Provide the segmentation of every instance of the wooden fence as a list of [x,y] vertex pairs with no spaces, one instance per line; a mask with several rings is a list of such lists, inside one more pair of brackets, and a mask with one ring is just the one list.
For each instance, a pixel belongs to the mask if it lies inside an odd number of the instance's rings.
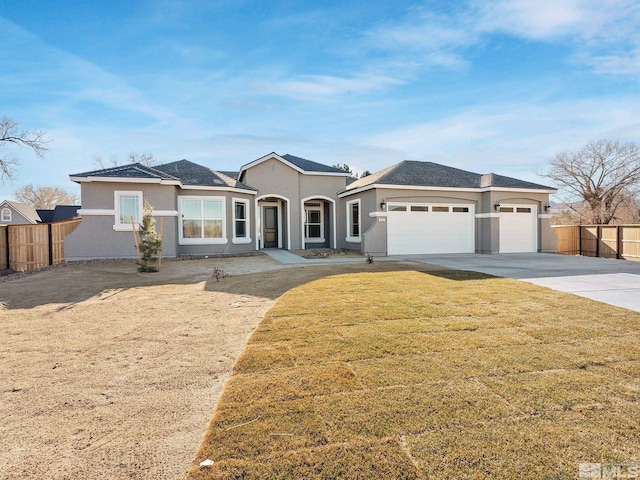
[[0,226],[0,269],[10,269],[16,271],[24,271],[36,269],[64,262],[64,237],[72,232],[80,222],[80,218],[61,222],[30,225],[16,225]]
[[640,261],[640,225],[584,225],[580,226],[552,226],[557,235],[557,252],[562,254],[623,259]]

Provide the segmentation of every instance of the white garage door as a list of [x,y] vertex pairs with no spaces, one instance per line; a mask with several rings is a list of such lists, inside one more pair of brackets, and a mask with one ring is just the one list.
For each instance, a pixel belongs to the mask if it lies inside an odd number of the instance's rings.
[[388,255],[444,253],[473,253],[475,249],[475,218],[473,205],[431,204],[399,204],[389,203],[387,208],[388,214],[387,220],[388,250]]
[[500,253],[512,253],[537,252],[537,209],[535,205],[504,205],[500,207]]

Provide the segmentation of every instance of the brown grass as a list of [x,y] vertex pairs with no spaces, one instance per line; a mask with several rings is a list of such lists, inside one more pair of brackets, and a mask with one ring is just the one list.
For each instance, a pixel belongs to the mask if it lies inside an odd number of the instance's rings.
[[[579,462],[625,462],[640,461],[640,314],[525,283],[467,272],[402,272],[346,274],[317,280],[287,292],[267,314],[238,361],[213,418],[189,476],[194,479],[251,478],[577,478]],[[199,467],[198,463],[207,458],[215,461],[212,467]]]

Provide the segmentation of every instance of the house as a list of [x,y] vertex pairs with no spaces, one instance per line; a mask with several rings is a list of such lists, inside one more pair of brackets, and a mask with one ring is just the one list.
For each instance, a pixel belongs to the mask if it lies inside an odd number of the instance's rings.
[[70,175],[71,180],[81,184],[82,208],[78,212],[83,220],[76,230],[65,239],[65,257],[71,259],[137,257],[132,231],[140,222],[144,201],[149,203],[163,233],[163,256],[229,254],[276,248],[293,250],[323,247],[350,249],[373,255],[392,255],[434,253],[469,253],[546,252],[555,251],[555,236],[549,225],[549,195],[556,192],[553,188],[495,174],[479,174],[430,162],[404,161],[356,181],[346,171],[291,155],[270,153],[241,167],[238,172],[222,172],[184,160],[151,167],[133,164]]
[[33,224],[40,223],[41,219],[35,209],[29,205],[6,200],[0,203],[0,225],[14,225]]

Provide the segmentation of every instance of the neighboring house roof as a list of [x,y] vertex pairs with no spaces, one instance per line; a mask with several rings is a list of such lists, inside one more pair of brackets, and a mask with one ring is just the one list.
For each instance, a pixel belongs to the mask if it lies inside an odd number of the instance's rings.
[[238,178],[242,178],[244,172],[248,169],[266,161],[274,158],[303,174],[343,176],[348,177],[350,173],[340,169],[291,155],[288,154],[282,155],[273,152],[242,166],[238,174]]
[[359,179],[348,185],[342,193],[346,193],[353,190],[371,188],[375,185],[439,187],[448,188],[509,188],[543,190],[555,191],[554,188],[495,174],[480,174],[431,162],[411,161],[403,161],[385,169],[368,176]]
[[40,222],[43,223],[50,223],[53,221],[54,211],[53,209],[35,209],[38,214],[40,218]]
[[40,218],[38,214],[34,208],[29,205],[6,200],[0,203],[0,208],[7,207],[12,209],[23,217],[30,223],[33,224],[40,222]]
[[91,179],[104,178],[108,179],[112,178],[137,179],[152,179],[166,183],[187,186],[200,186],[229,187],[253,191],[252,188],[225,174],[184,159],[177,161],[151,167],[137,163],[69,175],[73,181],[81,181],[82,178]]
[[58,205],[53,209],[36,209],[42,223],[50,223],[68,220],[78,217],[77,211],[80,209],[80,206],[66,205]]

